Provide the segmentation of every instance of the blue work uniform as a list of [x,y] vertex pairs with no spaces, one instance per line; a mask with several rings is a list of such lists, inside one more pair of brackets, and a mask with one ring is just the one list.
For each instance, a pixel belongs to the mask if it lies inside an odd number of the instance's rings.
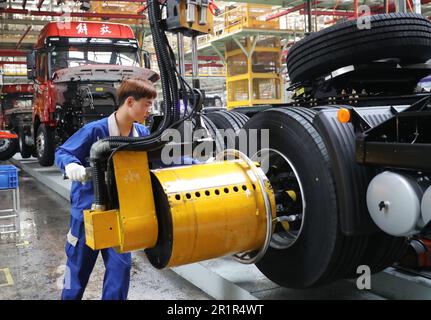
[[[102,300],[126,300],[130,281],[131,259],[131,253],[118,254],[113,248],[98,250],[93,250],[85,244],[85,236],[83,210],[91,208],[94,198],[94,193],[92,180],[84,183],[73,181],[70,195],[71,209],[70,227],[65,248],[67,259],[62,300],[81,299],[98,256],[99,251],[101,251],[106,270],[103,283]],[[64,172],[65,166],[71,163],[77,163],[85,167],[89,167],[89,157],[91,146],[98,140],[110,136],[120,136],[114,113],[107,118],[92,122],[83,127],[73,135],[61,146],[57,148],[55,155],[55,164]],[[145,126],[135,123],[129,136],[142,137],[151,134]]]

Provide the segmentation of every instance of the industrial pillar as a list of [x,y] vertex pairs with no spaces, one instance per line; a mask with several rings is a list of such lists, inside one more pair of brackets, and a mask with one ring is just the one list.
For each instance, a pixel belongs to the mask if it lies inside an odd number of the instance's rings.
[[396,12],[402,13],[406,13],[407,11],[406,0],[395,0],[396,8]]
[[420,14],[421,14],[421,0],[414,0],[412,1],[413,3],[413,9],[415,13]]
[[306,0],[307,8],[307,17],[308,25],[308,29],[307,29],[310,34],[312,31],[312,20],[311,22],[312,16],[312,11],[311,0]]

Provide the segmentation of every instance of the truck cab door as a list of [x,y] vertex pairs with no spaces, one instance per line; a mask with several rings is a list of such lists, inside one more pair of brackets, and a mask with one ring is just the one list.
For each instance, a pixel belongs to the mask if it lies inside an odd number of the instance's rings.
[[35,115],[38,115],[42,123],[49,121],[49,108],[48,103],[49,103],[48,80],[47,53],[45,52],[39,52],[36,58],[36,72],[35,85],[34,102],[33,106]]
[[0,130],[4,130],[5,128],[4,109],[4,105],[3,107],[4,102],[2,97],[0,94]]

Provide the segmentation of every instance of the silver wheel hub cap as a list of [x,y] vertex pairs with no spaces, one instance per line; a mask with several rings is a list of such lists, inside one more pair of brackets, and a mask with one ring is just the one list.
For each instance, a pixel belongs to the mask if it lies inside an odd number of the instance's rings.
[[0,152],[5,152],[9,147],[11,143],[12,142],[8,139],[0,139]]
[[291,161],[283,154],[279,151],[274,149],[262,149],[250,159],[260,162],[262,169],[266,170],[267,177],[270,181],[276,195],[277,217],[274,222],[275,228],[271,241],[270,247],[277,249],[285,249],[291,247],[299,238],[303,229],[305,218],[305,212],[306,204],[302,184],[298,172]]
[[45,141],[43,133],[41,133],[37,136],[36,140],[37,152],[39,157],[42,157],[44,152],[45,145]]

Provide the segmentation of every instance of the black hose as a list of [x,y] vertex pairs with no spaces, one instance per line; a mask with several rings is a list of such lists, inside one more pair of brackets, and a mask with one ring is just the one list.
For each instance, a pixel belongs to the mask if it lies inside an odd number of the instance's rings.
[[160,30],[159,27],[161,14],[160,9],[156,1],[152,0],[149,0],[149,5],[148,9],[150,26],[151,31],[159,68],[160,72],[161,81],[163,97],[164,105],[164,117],[162,123],[159,128],[165,127],[171,120],[172,114],[170,108],[172,102],[171,97],[168,81],[166,77],[167,73],[167,66],[165,58],[164,60],[163,47],[161,40]]
[[[92,147],[90,153],[90,159],[93,169],[94,203],[96,208],[106,208],[108,192],[107,185],[105,179],[105,171],[110,168],[111,159],[114,153],[120,149],[127,150],[142,150],[142,146],[137,144],[142,144],[142,138],[128,137],[110,137],[97,141]],[[145,143],[145,150],[149,150],[162,147],[164,142],[160,141],[157,141],[151,144]],[[112,170],[108,170],[109,173]]]
[[[172,55],[172,50],[169,45],[165,32],[161,29],[162,18],[161,9],[158,0],[148,0],[148,13],[151,30],[160,73],[160,77],[163,95],[163,102],[162,107],[164,116],[162,122],[155,132],[145,137],[110,137],[97,141],[92,147],[90,153],[90,158],[93,168],[93,176],[95,199],[95,205],[100,206],[105,206],[107,202],[107,186],[105,180],[105,171],[108,170],[108,175],[112,169],[111,166],[111,160],[114,154],[120,150],[136,150],[147,151],[161,148],[166,142],[161,139],[163,132],[168,128],[180,123],[190,116],[180,119],[180,100],[175,59]],[[184,89],[184,79],[178,78],[182,89]]]
[[94,209],[99,209],[107,203],[107,187],[105,181],[105,176],[104,163],[103,163],[99,160],[95,160],[93,163],[92,176],[93,180],[94,192],[94,203],[96,208]]
[[179,103],[179,97],[177,83],[171,67],[173,63],[169,58],[164,32],[160,29],[161,13],[160,8],[157,0],[149,0],[149,15],[150,25],[156,50],[159,66],[161,73],[161,81],[164,101],[163,106],[164,116],[161,125],[150,135],[146,137],[135,138],[129,137],[111,137],[100,140],[107,142],[104,148],[100,148],[92,147],[91,158],[95,160],[103,158],[115,148],[122,146],[122,144],[134,144],[136,149],[138,145],[140,150],[144,150],[153,148],[161,144],[161,134],[176,120],[174,116],[174,110]]

